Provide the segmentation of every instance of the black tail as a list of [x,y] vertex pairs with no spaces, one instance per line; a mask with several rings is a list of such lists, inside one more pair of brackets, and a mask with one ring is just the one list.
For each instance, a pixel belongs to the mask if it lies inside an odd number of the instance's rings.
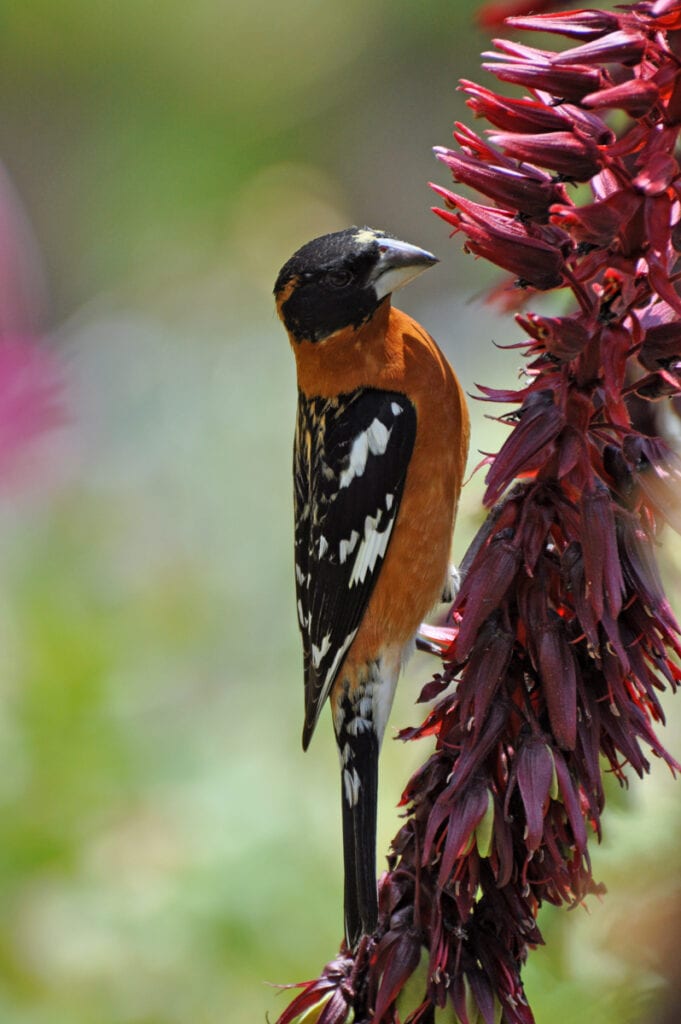
[[363,935],[375,932],[378,918],[376,874],[376,831],[378,764],[379,744],[372,726],[367,722],[367,728],[352,737],[345,736],[347,757],[341,773],[344,859],[344,910],[346,943],[354,951]]

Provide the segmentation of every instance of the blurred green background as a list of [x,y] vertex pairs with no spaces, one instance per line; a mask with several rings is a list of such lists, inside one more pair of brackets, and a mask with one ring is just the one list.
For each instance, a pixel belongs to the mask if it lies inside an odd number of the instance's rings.
[[[248,4],[231,0],[118,0],[3,0],[0,10],[0,154],[33,226],[49,298],[46,309],[64,373],[69,422],[41,443],[33,473],[18,487],[0,483],[0,750],[0,1024],[238,1024],[275,1018],[287,999],[266,984],[312,978],[337,948],[342,928],[337,757],[326,717],[307,756],[300,751],[302,681],[293,593],[290,458],[295,399],[293,360],[272,308],[271,287],[280,264],[308,237],[352,223],[368,223],[435,250],[443,262],[401,296],[401,302],[437,336],[470,392],[477,380],[512,387],[520,357],[492,347],[518,339],[515,327],[471,300],[492,278],[430,212],[429,177],[447,183],[429,148],[448,141],[454,119],[466,117],[457,78],[479,77],[477,53],[489,43],[472,28],[469,3],[359,0]],[[660,769],[644,784],[613,795],[603,848],[594,852],[595,873],[611,890],[603,904],[543,917],[549,947],[532,955],[526,978],[538,1023],[651,1021],[679,933],[679,791]],[[425,751],[386,740],[382,766],[380,850],[396,830],[400,787]],[[412,701],[435,664],[419,655],[400,689],[391,722],[412,725],[421,714]],[[454,552],[460,557],[479,520],[481,473],[466,488]],[[474,404],[472,467],[505,433]],[[680,755],[679,711],[673,708],[666,744]],[[663,559],[672,575],[677,554],[666,536]]]

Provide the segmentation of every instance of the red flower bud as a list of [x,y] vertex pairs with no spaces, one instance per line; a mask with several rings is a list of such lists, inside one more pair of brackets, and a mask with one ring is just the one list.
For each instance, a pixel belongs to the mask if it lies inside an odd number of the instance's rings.
[[456,607],[460,609],[465,604],[465,616],[457,638],[456,651],[457,661],[462,662],[468,658],[479,629],[483,622],[497,610],[509,588],[513,585],[514,579],[520,560],[519,548],[506,539],[495,538],[479,556],[475,572],[471,571],[463,582],[456,600]]
[[534,852],[538,848],[542,838],[545,811],[555,770],[553,757],[550,749],[543,738],[535,735],[524,742],[517,754],[517,780],[525,810],[526,822],[526,844],[528,851]]
[[614,62],[628,64],[638,60],[645,51],[647,42],[644,36],[639,32],[618,30],[607,34],[573,48],[560,52],[552,58],[552,65],[597,64]]
[[516,62],[518,63],[484,63],[483,68],[496,76],[500,80],[535,90],[541,90],[566,100],[579,103],[585,95],[593,93],[601,85],[601,78],[598,71],[587,66],[569,66],[557,67],[547,64],[543,65],[539,64]]
[[582,104],[591,109],[601,109],[614,108],[621,109],[634,118],[641,118],[648,114],[654,105],[658,102],[659,92],[658,86],[652,81],[634,78],[628,81],[612,87],[603,89],[583,97]]
[[512,98],[498,95],[490,90],[463,79],[459,87],[468,94],[467,105],[473,110],[477,117],[483,117],[496,127],[507,131],[536,133],[546,131],[560,131],[565,129],[565,120],[558,108],[550,108],[536,100]]
[[601,166],[601,158],[598,146],[589,139],[579,137],[572,132],[564,131],[538,134],[502,133],[490,133],[490,140],[501,147],[504,153],[517,159],[549,168],[568,180],[577,181],[585,181],[597,174]]
[[[585,10],[579,10],[563,13],[537,14],[533,16],[523,17],[510,16],[506,22],[513,27],[520,29],[534,30],[549,33],[554,33],[587,40],[596,39],[619,28],[621,17],[607,11]],[[536,4],[533,10],[537,10]]]
[[633,182],[633,187],[650,196],[657,196],[664,192],[679,176],[679,167],[677,162],[671,155],[664,153],[655,153],[646,163],[645,167],[636,177]]
[[492,504],[521,471],[529,473],[545,464],[554,446],[555,441],[565,422],[564,415],[554,402],[552,392],[543,392],[522,408],[519,421],[497,456],[488,474],[486,481],[487,487],[484,498],[485,505]]
[[[472,186],[504,208],[516,211],[527,217],[542,221],[547,221],[549,207],[563,197],[561,187],[552,182],[548,175],[532,168],[522,171],[512,168],[482,163],[477,159],[435,147],[436,156],[451,169],[454,179],[460,183]],[[431,187],[448,201],[456,202],[456,198],[446,191],[431,183]]]
[[602,616],[606,601],[611,614],[616,616],[621,608],[624,588],[617,547],[612,500],[606,488],[601,485],[595,492],[583,494],[580,505],[581,519],[581,542],[584,555],[586,594],[592,605],[597,619]]
[[556,204],[551,208],[550,221],[568,231],[574,239],[582,243],[603,247],[610,245],[618,233],[628,222],[641,204],[640,198],[631,190],[622,190],[591,204],[577,207]]
[[590,336],[589,332],[581,320],[575,317],[544,317],[531,313],[524,315],[517,315],[516,320],[526,331],[533,338],[540,342],[547,352],[561,360],[570,360],[580,353],[584,348]]
[[681,359],[681,321],[668,322],[652,326],[646,331],[643,343],[638,355],[640,361],[647,369],[656,370],[661,365],[665,365],[672,361]]
[[538,641],[539,666],[541,674],[541,684],[546,700],[552,733],[558,745],[565,750],[573,750],[576,742],[576,668],[572,649],[565,634],[562,622],[555,617],[552,621],[542,625]]
[[450,203],[455,200],[462,213],[453,213],[435,208],[434,212],[458,231],[462,231],[466,236],[466,250],[486,258],[514,274],[522,285],[530,284],[539,290],[547,290],[557,286],[562,280],[561,272],[564,260],[560,251],[555,247],[530,234],[526,226],[498,210],[478,206],[450,193],[446,193]]

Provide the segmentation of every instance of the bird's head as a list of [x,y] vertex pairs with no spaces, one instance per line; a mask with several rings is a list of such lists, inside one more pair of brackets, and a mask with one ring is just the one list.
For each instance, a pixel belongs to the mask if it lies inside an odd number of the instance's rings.
[[318,237],[303,246],[284,264],[276,280],[274,291],[278,314],[293,340],[319,342],[340,330],[350,327],[358,327],[371,317],[380,304],[394,291],[437,262],[437,258],[427,251],[391,237],[380,230],[352,227],[347,229]]

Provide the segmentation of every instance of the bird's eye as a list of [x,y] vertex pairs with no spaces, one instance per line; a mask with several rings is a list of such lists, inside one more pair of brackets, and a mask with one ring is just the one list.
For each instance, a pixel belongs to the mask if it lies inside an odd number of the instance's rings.
[[346,286],[351,282],[353,275],[349,270],[341,269],[327,272],[324,276],[324,282],[333,288],[342,288]]

